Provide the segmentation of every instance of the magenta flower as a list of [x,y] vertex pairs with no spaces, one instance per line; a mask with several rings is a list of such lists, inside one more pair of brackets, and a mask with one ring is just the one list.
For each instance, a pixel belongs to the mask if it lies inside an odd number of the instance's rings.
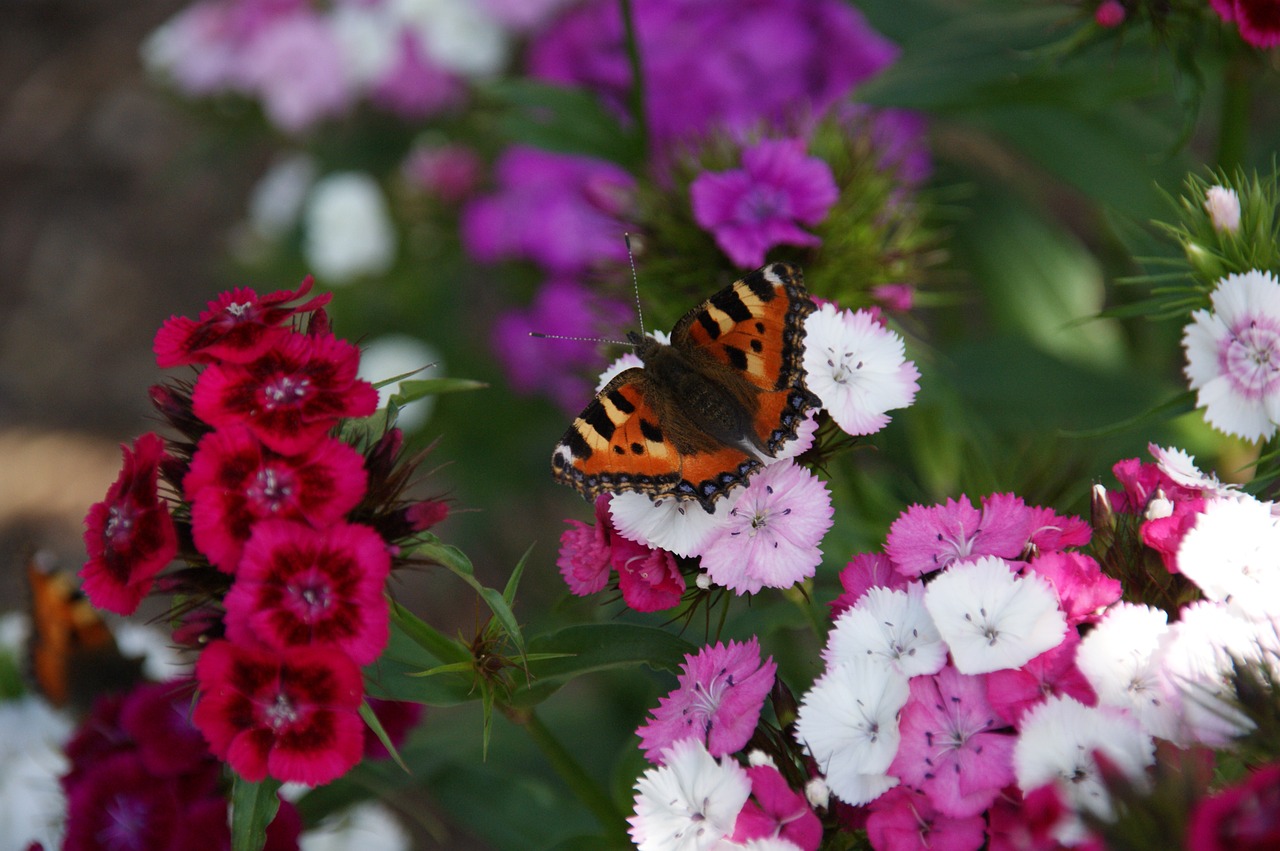
[[686,588],[686,584],[673,555],[666,550],[651,548],[616,535],[612,539],[610,558],[613,566],[618,572],[618,583],[624,602],[636,612],[654,612],[671,608],[678,604]]
[[1060,516],[1050,508],[1036,506],[1029,509],[1032,516],[1030,543],[1040,552],[1061,550],[1071,546],[1083,546],[1088,544],[1093,531],[1087,522],[1076,516]]
[[803,794],[791,789],[779,771],[771,764],[748,766],[747,773],[751,781],[751,796],[738,815],[732,839],[736,843],[745,844],[751,840],[779,837],[793,844],[801,851],[817,851],[822,839],[822,824],[810,807]]
[[120,729],[131,739],[144,766],[154,777],[175,777],[187,773],[200,766],[202,760],[212,761],[203,738],[191,721],[192,695],[194,691],[194,680],[184,679],[143,685],[130,692],[121,708]]
[[839,578],[844,592],[829,603],[833,620],[855,605],[872,587],[885,587],[891,589],[905,589],[909,583],[908,578],[896,571],[892,562],[887,556],[877,553],[862,553],[854,556],[840,573]]
[[800,227],[820,224],[839,195],[830,167],[820,158],[806,156],[804,142],[800,139],[763,140],[743,150],[741,169],[699,175],[689,187],[695,222],[715,237],[716,243],[735,264],[746,269],[762,265],[767,251],[778,244],[812,247],[821,243],[818,238]]
[[939,812],[929,797],[908,787],[901,786],[890,790],[870,804],[866,827],[871,846],[879,851],[976,851],[982,847],[985,836],[985,823],[980,815],[956,818],[946,816]]
[[595,526],[589,525],[576,520],[565,520],[571,527],[561,534],[557,564],[572,594],[579,596],[585,596],[602,591],[608,582],[611,571],[611,524],[608,506],[612,495],[602,495],[595,502]]
[[155,577],[177,554],[177,535],[168,507],[158,494],[159,466],[166,457],[164,441],[155,433],[146,433],[135,441],[132,450],[122,447],[124,459],[120,475],[109,488],[104,501],[92,505],[86,517],[84,539],[88,559],[81,570],[84,591],[95,606],[124,615],[132,614],[152,587]]
[[1187,830],[1187,848],[1196,851],[1260,851],[1280,847],[1280,763],[1271,763],[1248,775],[1245,779],[1215,795],[1202,799],[1192,813]]
[[982,677],[966,676],[948,665],[937,676],[912,678],[911,696],[902,712],[900,723],[901,744],[888,772],[897,776],[905,783],[925,792],[939,812],[957,819],[979,815],[993,803],[1002,788],[1015,780],[1012,759],[1014,737],[997,732],[1004,725],[988,702]]
[[770,465],[752,477],[729,513],[728,520],[701,548],[701,565],[714,582],[742,594],[759,592],[763,587],[786,588],[813,576],[821,557],[820,543],[832,524],[833,511],[829,492],[825,484],[805,468],[787,458]]
[[286,519],[304,521],[318,528],[341,520],[365,495],[367,476],[362,455],[341,440],[324,438],[298,455],[281,456],[264,447],[244,424],[231,424],[207,435],[200,441],[182,486],[191,506],[192,533],[196,545],[212,564],[227,573],[234,573],[255,523],[264,519]]
[[409,30],[400,33],[395,60],[383,76],[374,83],[371,99],[381,107],[407,118],[420,118],[437,113],[461,100],[464,95],[464,88],[460,80],[426,56],[420,41]]
[[343,654],[321,647],[295,647],[284,653],[217,640],[204,650],[195,668],[201,692],[193,717],[215,755],[226,762],[241,776],[254,783],[269,775],[277,779],[319,785],[337,778],[356,764],[363,753],[363,723],[357,712],[364,694],[359,667]]
[[1097,705],[1097,698],[1093,689],[1076,664],[1076,652],[1080,642],[1078,633],[1070,628],[1061,643],[1035,657],[1019,668],[994,671],[986,675],[986,697],[997,716],[1006,724],[1016,724],[1026,710],[1040,703],[1050,696],[1069,696],[1087,706]]
[[1246,43],[1258,48],[1267,49],[1280,44],[1280,11],[1272,0],[1210,0],[1210,4],[1223,20],[1236,23],[1242,38]]
[[678,740],[692,737],[705,745],[712,756],[726,756],[743,748],[755,730],[764,701],[773,686],[776,664],[769,658],[761,662],[758,640],[754,636],[744,643],[730,641],[727,647],[721,643],[705,647],[696,654],[686,656],[676,689],[660,700],[649,720],[637,730],[647,759],[654,764],[663,765],[661,752]]
[[281,454],[289,455],[301,453],[323,438],[340,418],[367,416],[377,409],[378,394],[371,384],[357,377],[359,351],[354,345],[329,335],[318,337],[292,333],[257,360],[247,364],[213,364],[201,373],[192,394],[195,414],[216,428],[242,422],[269,448]]
[[1052,586],[1060,607],[1071,624],[1096,620],[1099,612],[1107,606],[1119,600],[1124,590],[1120,581],[1105,575],[1095,560],[1081,553],[1049,552],[1036,557],[1030,565],[1030,570],[1048,581]]
[[258,32],[244,53],[242,71],[245,81],[257,92],[268,120],[287,133],[301,133],[322,120],[339,115],[349,109],[355,97],[342,57],[341,48],[331,26],[321,15],[307,9],[282,17]]
[[313,279],[308,275],[296,291],[280,291],[260,297],[251,288],[239,288],[223,293],[208,305],[197,320],[182,316],[174,316],[165,321],[156,335],[153,347],[158,367],[167,368],[190,364],[219,362],[246,363],[259,358],[289,332],[281,324],[293,315],[318,309],[329,302],[331,294],[323,294],[298,305],[288,304],[307,294],[313,286]]
[[180,823],[183,809],[175,784],[159,782],[136,753],[120,753],[108,757],[88,768],[68,796],[68,814],[63,849],[67,851],[96,851],[104,848],[143,851],[167,851]]
[[390,557],[385,542],[371,528],[356,524],[336,523],[318,531],[296,521],[270,520],[258,522],[245,548],[235,582],[225,599],[227,635],[233,642],[257,642],[281,651],[310,646],[336,647],[360,665],[375,660],[389,639],[388,607],[382,590],[390,569]]
[[[393,745],[399,748],[409,733],[422,719],[425,709],[423,704],[392,700],[387,700],[369,697],[367,702]],[[364,758],[377,760],[390,758],[390,752],[370,727],[366,726],[364,740]]]
[[1032,534],[1037,515],[1013,494],[994,494],[983,498],[981,512],[963,495],[960,500],[948,499],[944,505],[929,506],[913,505],[891,525],[886,541],[885,551],[905,576],[915,577],[940,570],[955,562],[972,560],[987,555],[1016,560],[1021,556]]

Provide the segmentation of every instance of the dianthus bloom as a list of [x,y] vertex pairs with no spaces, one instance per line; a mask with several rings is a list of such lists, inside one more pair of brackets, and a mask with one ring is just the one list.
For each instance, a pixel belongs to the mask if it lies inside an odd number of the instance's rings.
[[662,754],[662,766],[649,769],[635,785],[635,811],[629,819],[629,832],[639,851],[709,851],[732,833],[737,818],[751,792],[751,782],[745,770],[728,756],[717,761],[696,738],[678,740]]
[[194,722],[207,739],[214,754],[228,763],[239,775],[254,783],[267,777],[319,786],[338,777],[355,765],[363,755],[364,725],[357,712],[364,696],[360,669],[347,657],[328,648],[296,647],[284,653],[220,641],[210,644],[202,653],[196,668],[201,694],[194,713]]
[[1242,39],[1250,45],[1263,49],[1268,49],[1280,44],[1280,10],[1272,0],[1210,0],[1210,4],[1224,21],[1232,21],[1236,23]]
[[742,152],[742,169],[699,175],[689,187],[694,217],[698,225],[712,234],[717,244],[734,263],[743,268],[751,268],[761,265],[768,249],[780,244],[810,247],[820,244],[819,238],[800,227],[820,224],[838,197],[838,190],[829,166],[819,158],[807,156],[802,139],[762,140]]
[[1232,274],[1221,280],[1211,296],[1212,310],[1198,310],[1192,314],[1192,322],[1184,328],[1183,343],[1187,359],[1185,371],[1192,389],[1197,391],[1197,406],[1203,408],[1208,422],[1221,431],[1253,441],[1273,436],[1280,418],[1280,284],[1271,273],[1253,270],[1243,274]]
[[157,574],[170,562],[177,552],[177,535],[168,507],[158,494],[159,467],[165,456],[164,441],[157,435],[149,432],[137,439],[132,449],[124,448],[124,464],[119,476],[109,489],[105,499],[91,507],[85,520],[84,541],[89,558],[82,569],[83,589],[94,605],[124,615],[132,614],[151,587]]

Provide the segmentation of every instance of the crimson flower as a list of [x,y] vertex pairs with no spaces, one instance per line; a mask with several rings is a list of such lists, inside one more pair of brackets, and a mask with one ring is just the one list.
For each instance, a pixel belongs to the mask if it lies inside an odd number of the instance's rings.
[[183,807],[176,784],[158,782],[136,753],[118,753],[110,756],[90,768],[68,795],[68,817],[63,847],[67,851],[92,851],[104,848],[134,849],[138,851],[168,851],[172,837],[176,833]]
[[1199,802],[1190,819],[1187,832],[1187,848],[1193,851],[1263,851],[1280,847],[1280,763],[1272,763],[1254,772],[1241,782]]
[[152,586],[156,575],[170,562],[177,552],[177,536],[169,509],[158,493],[159,466],[165,457],[165,444],[157,434],[147,433],[137,439],[131,449],[122,447],[124,460],[120,475],[110,487],[104,500],[91,506],[85,520],[84,543],[89,557],[81,571],[84,591],[94,605],[124,615],[132,614]]
[[251,288],[239,288],[223,293],[201,313],[198,320],[177,316],[169,318],[157,333],[153,347],[159,368],[167,368],[190,364],[223,362],[244,363],[257,359],[289,333],[281,324],[292,315],[319,309],[331,299],[330,293],[318,296],[300,305],[287,304],[310,291],[314,281],[309,275],[296,291],[280,291],[260,297]]
[[271,450],[287,456],[301,453],[320,440],[340,418],[368,416],[378,407],[378,393],[370,383],[357,378],[359,351],[353,344],[330,335],[312,336],[291,331],[257,360],[245,364],[215,363],[201,373],[193,391],[193,405],[196,415],[216,428],[243,422]]
[[390,569],[390,556],[384,540],[366,525],[338,523],[319,531],[290,520],[259,521],[245,547],[237,577],[225,600],[227,636],[235,642],[258,642],[280,650],[313,645],[336,647],[360,665],[374,661],[388,640],[388,607],[382,590]]
[[216,640],[205,649],[195,667],[201,695],[194,712],[194,722],[209,742],[211,751],[249,782],[260,782],[269,774],[276,779],[318,785],[334,780],[357,764],[363,752],[363,723],[357,713],[364,694],[360,670],[346,655],[321,647],[293,647],[287,653]]
[[182,486],[191,506],[192,533],[196,545],[211,563],[227,573],[234,573],[255,523],[263,519],[287,519],[304,521],[316,528],[339,521],[364,497],[367,479],[361,454],[337,439],[323,439],[298,455],[282,456],[264,447],[245,425],[234,424],[210,433],[200,441]]

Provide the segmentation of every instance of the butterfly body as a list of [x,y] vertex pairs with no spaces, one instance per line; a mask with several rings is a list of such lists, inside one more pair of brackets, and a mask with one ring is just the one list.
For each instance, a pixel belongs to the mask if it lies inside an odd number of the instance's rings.
[[611,380],[575,420],[552,455],[553,476],[591,498],[607,492],[637,491],[656,499],[695,500],[710,512],[715,502],[775,456],[784,444],[794,438],[806,412],[819,402],[803,385],[803,320],[814,308],[796,267],[777,262],[749,274],[685,314],[672,331],[670,346],[648,336],[628,335],[645,367],[628,369]]

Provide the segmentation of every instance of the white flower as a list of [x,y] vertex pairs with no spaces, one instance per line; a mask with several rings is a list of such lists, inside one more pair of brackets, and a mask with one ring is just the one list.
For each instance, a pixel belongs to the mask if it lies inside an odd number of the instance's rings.
[[391,267],[396,254],[396,236],[381,190],[373,178],[361,172],[338,172],[324,177],[313,186],[306,211],[304,252],[308,263],[317,276],[332,284],[345,284],[358,277],[383,273]]
[[616,531],[630,540],[686,557],[695,557],[718,529],[727,523],[729,514],[741,493],[741,488],[737,492],[715,502],[713,512],[707,513],[699,503],[668,498],[653,501],[646,495],[634,492],[617,493],[610,502],[609,509]]
[[151,680],[164,681],[187,676],[191,673],[194,663],[192,657],[175,647],[170,635],[155,627],[124,620],[113,625],[112,631],[120,652],[126,657],[142,659],[142,672]]
[[415,34],[429,58],[444,69],[465,76],[484,76],[499,72],[506,61],[509,50],[507,34],[497,21],[473,0],[390,0],[390,12]]
[[62,749],[74,726],[69,717],[53,708],[41,698],[28,696],[17,700],[0,702],[0,848],[4,851],[20,851],[33,842],[39,842],[49,849],[60,847],[67,804],[58,778],[71,767]]
[[1066,622],[1050,584],[1037,574],[1017,577],[1002,558],[987,556],[972,562],[953,564],[928,585],[925,594],[925,605],[943,639],[948,645],[956,668],[966,675],[1020,667],[1039,654],[1057,646],[1065,636]]
[[1181,700],[1183,722],[1190,735],[1202,743],[1218,746],[1251,729],[1253,723],[1230,703],[1232,691],[1228,681],[1234,660],[1258,663],[1264,659],[1258,635],[1259,625],[1237,616],[1226,606],[1212,601],[1200,601],[1182,609],[1179,621],[1172,626],[1161,655],[1164,675],[1171,688],[1177,691]]
[[1163,672],[1160,649],[1169,631],[1165,612],[1143,605],[1120,603],[1109,610],[1101,622],[1085,636],[1076,653],[1076,664],[1095,691],[1102,704],[1130,710],[1146,732],[1152,736],[1176,741],[1180,740],[1179,700],[1176,691],[1171,689]]
[[293,154],[275,162],[253,188],[249,201],[249,225],[256,234],[265,240],[275,240],[285,235],[297,222],[307,195],[316,177],[316,165],[309,156],[302,154]]
[[374,84],[390,71],[399,57],[401,24],[388,12],[386,6],[363,3],[341,3],[336,6],[328,17],[329,25],[338,44],[348,78],[353,87],[363,89]]
[[945,665],[947,650],[924,605],[924,585],[913,581],[905,591],[878,586],[870,588],[854,607],[846,611],[836,620],[823,655],[830,667],[859,657],[866,657],[886,666],[907,677],[937,673]]
[[365,801],[325,818],[317,827],[305,831],[300,838],[299,845],[300,851],[409,851],[413,843],[408,832],[395,815],[384,805],[375,801]]
[[[417,338],[402,334],[386,334],[375,339],[362,348],[358,376],[375,384],[403,375],[408,377],[379,388],[379,407],[385,407],[391,397],[398,392],[404,380],[415,381],[443,375],[441,357],[436,350]],[[399,411],[397,423],[406,432],[412,432],[425,423],[434,405],[435,397],[430,396],[414,401]]]
[[867,435],[880,430],[890,421],[886,411],[911,406],[918,390],[919,373],[914,363],[905,359],[905,346],[902,338],[882,325],[867,311],[838,311],[832,304],[827,304],[806,318],[804,363],[807,387],[817,396],[840,428],[851,435]]
[[1271,505],[1251,498],[1209,500],[1193,526],[1184,536],[1177,553],[1178,569],[1197,585],[1208,599],[1229,603],[1249,617],[1261,617],[1275,612],[1280,605],[1280,521],[1271,514]]
[[898,779],[885,774],[897,751],[900,741],[898,715],[909,696],[908,678],[864,657],[852,659],[827,671],[804,696],[799,708],[796,729],[796,739],[813,756],[831,791],[847,803],[857,805],[869,802],[898,783]]
[[717,761],[697,738],[681,739],[663,751],[664,765],[647,770],[635,786],[635,812],[629,819],[631,835],[640,851],[707,851],[733,832],[737,816],[750,795],[751,785],[747,772],[729,756]]
[[1216,231],[1234,234],[1239,230],[1241,213],[1241,207],[1238,193],[1233,189],[1216,185],[1209,188],[1206,192],[1204,207],[1210,218],[1212,225]]
[[1211,297],[1212,311],[1198,310],[1192,314],[1192,322],[1185,327],[1182,341],[1187,357],[1185,371],[1192,389],[1197,391],[1197,406],[1204,408],[1207,421],[1217,429],[1253,441],[1273,436],[1280,417],[1280,284],[1270,273],[1254,270],[1243,274],[1232,274],[1221,280]]
[[1107,820],[1112,816],[1110,798],[1101,780],[1093,754],[1101,751],[1123,775],[1133,781],[1142,782],[1144,768],[1154,762],[1154,743],[1131,716],[1109,707],[1089,708],[1069,697],[1054,696],[1028,710],[1023,717],[1013,756],[1014,769],[1020,789],[1028,792],[1052,782],[1076,811],[1085,811]]
[[1240,494],[1237,485],[1222,483],[1215,475],[1203,473],[1196,465],[1194,457],[1180,449],[1160,447],[1154,444],[1149,444],[1148,449],[1161,471],[1176,483],[1184,487],[1201,491],[1203,495],[1231,496]]

